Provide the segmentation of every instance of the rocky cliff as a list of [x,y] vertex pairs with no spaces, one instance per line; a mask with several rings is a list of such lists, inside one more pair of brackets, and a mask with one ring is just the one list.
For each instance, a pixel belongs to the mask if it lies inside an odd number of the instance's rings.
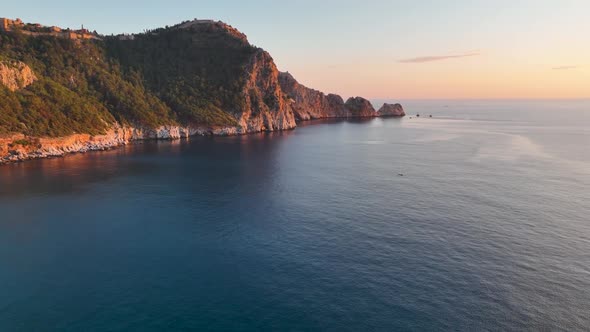
[[258,50],[252,57],[245,69],[246,81],[242,92],[245,102],[239,112],[239,129],[238,133],[245,133],[265,131],[274,131],[292,129],[296,126],[294,114],[290,105],[279,84],[279,72],[270,54],[262,50]]
[[375,110],[369,101],[361,97],[350,98],[345,102],[341,96],[334,94],[327,95],[320,91],[309,88],[301,84],[289,73],[280,73],[279,80],[282,89],[287,95],[291,104],[295,117],[300,121],[304,120],[328,118],[374,117],[379,115]]
[[106,150],[140,140],[172,140],[186,138],[193,136],[225,136],[237,134],[235,127],[219,127],[214,129],[202,127],[163,126],[155,128],[141,128],[116,125],[99,135],[79,134],[74,134],[61,137],[43,137],[29,136],[22,134],[8,134],[0,135],[0,164],[42,158],[63,156],[70,153],[80,153],[92,151]]
[[0,83],[11,91],[15,91],[26,87],[30,85],[37,80],[37,78],[30,67],[24,63],[20,61],[0,61]]
[[[346,102],[339,95],[327,94],[303,86],[290,74],[280,72],[269,53],[250,44],[245,34],[225,23],[206,20],[193,20],[171,27],[157,29],[134,35],[108,36],[90,40],[76,40],[0,31],[0,136],[0,162],[62,155],[66,153],[105,149],[143,139],[174,139],[198,135],[235,135],[266,131],[288,130],[296,127],[296,121],[327,118],[367,117],[400,114],[397,106],[387,106],[377,113],[368,100],[360,97],[349,98]],[[25,63],[14,59],[27,59]]]
[[334,95],[326,95],[320,91],[308,88],[298,83],[296,79],[291,74],[283,72],[279,74],[279,80],[281,88],[285,93],[288,98],[295,116],[299,120],[305,120],[325,118],[345,116],[346,112],[344,108],[344,102],[340,96]]
[[[265,51],[250,44],[245,35],[226,23],[203,20],[195,20],[165,29],[159,29],[144,35],[137,35],[131,40],[107,39],[107,51],[111,56],[120,60],[122,65],[137,71],[145,80],[146,87],[168,105],[181,123],[200,127],[207,126],[214,129],[219,126],[234,127],[231,133],[238,134],[291,129],[295,127],[295,119],[290,106],[279,84],[279,72],[270,54]],[[146,61],[154,58],[159,65]]]

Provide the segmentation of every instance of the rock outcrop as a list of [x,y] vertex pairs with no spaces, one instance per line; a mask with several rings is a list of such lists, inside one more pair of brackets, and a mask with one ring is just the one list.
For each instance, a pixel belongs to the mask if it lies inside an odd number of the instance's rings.
[[243,107],[238,114],[239,127],[238,133],[246,133],[266,131],[275,131],[292,129],[296,126],[294,114],[283,92],[279,83],[279,72],[272,58],[268,52],[259,49],[252,57],[245,70],[246,80],[243,90],[243,97],[245,101]]
[[345,108],[347,109],[348,113],[348,117],[374,117],[378,116],[377,112],[376,112],[371,103],[371,102],[364,98],[360,97],[350,97],[345,104]]
[[384,105],[379,109],[378,114],[380,116],[386,117],[387,116],[399,117],[404,116],[406,115],[404,110],[401,104],[397,103],[396,104],[392,104],[384,103]]
[[287,94],[296,119],[300,121],[315,119],[334,118],[375,117],[379,115],[368,100],[361,97],[350,98],[345,102],[341,96],[334,94],[325,94],[320,91],[309,88],[297,82],[295,78],[289,73],[280,73],[279,80],[282,90]]
[[18,61],[0,61],[0,83],[6,87],[13,92],[20,89],[24,88],[33,83],[37,78],[29,66],[22,62]]
[[164,126],[156,128],[146,128],[115,125],[104,134],[100,135],[76,134],[63,137],[33,137],[22,134],[0,135],[0,164],[42,158],[63,156],[72,153],[80,153],[92,151],[106,150],[131,143],[140,140],[152,140],[156,139],[169,140],[188,138],[192,136],[227,136],[239,134],[236,127],[222,127],[214,128],[198,127]]
[[344,106],[344,101],[340,96],[332,94],[326,95],[320,91],[308,88],[298,83],[296,79],[291,74],[283,72],[279,74],[279,81],[282,89],[288,98],[295,116],[298,121],[315,119],[339,117],[345,117],[347,112]]
[[[296,121],[329,118],[351,118],[404,115],[402,106],[385,104],[377,113],[368,100],[361,97],[350,98],[345,102],[340,95],[323,93],[300,84],[290,73],[280,73],[269,53],[249,43],[246,35],[222,21],[194,20],[170,27],[153,30],[123,38],[102,36],[103,41],[89,40],[78,43],[48,38],[45,49],[35,48],[37,35],[25,34],[23,41],[29,48],[13,43],[7,43],[0,51],[0,59],[17,58],[32,59],[38,76],[24,62],[0,60],[0,83],[11,91],[1,90],[6,99],[0,106],[0,131],[7,134],[0,137],[0,163],[63,155],[68,153],[107,149],[126,144],[134,140],[187,138],[194,135],[238,135],[259,132],[288,130],[296,127]],[[38,79],[60,93],[48,98],[36,86],[23,90]],[[46,59],[47,52],[53,52],[64,57],[55,63]],[[92,135],[83,133],[105,133],[100,135]]]

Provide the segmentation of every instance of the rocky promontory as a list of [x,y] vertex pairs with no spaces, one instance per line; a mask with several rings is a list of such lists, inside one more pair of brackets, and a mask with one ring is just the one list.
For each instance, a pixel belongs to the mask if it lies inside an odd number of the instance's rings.
[[289,73],[280,73],[279,80],[282,90],[286,93],[290,100],[293,111],[297,120],[301,121],[305,120],[331,118],[376,117],[380,115],[374,108],[369,100],[361,97],[351,97],[345,103],[341,96],[334,94],[327,95],[320,91],[309,88],[301,84]]
[[76,38],[71,34],[52,34],[56,28],[22,24],[0,32],[0,163],[111,148],[144,139],[176,139],[199,135],[236,135],[294,129],[299,121],[315,119],[390,116],[403,116],[401,105],[384,105],[378,113],[367,99],[356,97],[345,100],[337,94],[328,94],[303,86],[290,73],[280,72],[269,53],[249,43],[246,35],[226,23],[209,20],[192,20],[170,27],[155,29],[132,35],[104,36],[93,34],[94,38]]

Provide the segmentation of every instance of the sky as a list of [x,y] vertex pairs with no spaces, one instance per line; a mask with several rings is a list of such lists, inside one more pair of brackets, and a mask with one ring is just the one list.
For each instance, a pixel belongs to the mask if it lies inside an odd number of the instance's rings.
[[131,33],[178,23],[195,18],[222,20],[248,35],[250,42],[270,52],[281,71],[289,71],[303,84],[328,93],[337,93],[345,97],[354,96],[389,99],[451,99],[590,98],[590,0],[422,0],[363,0],[290,0],[217,0],[213,1],[185,0],[151,1],[147,0],[49,1],[29,0],[25,1],[5,1],[0,10],[0,17],[20,18],[24,21],[73,28],[81,26],[104,34]]

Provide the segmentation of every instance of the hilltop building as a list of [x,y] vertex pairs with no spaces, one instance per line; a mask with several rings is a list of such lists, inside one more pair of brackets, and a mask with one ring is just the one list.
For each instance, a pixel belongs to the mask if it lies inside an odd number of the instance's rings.
[[63,30],[59,27],[55,26],[48,27],[37,23],[33,24],[26,24],[20,19],[13,20],[6,18],[0,18],[0,31],[11,31],[17,28],[25,34],[35,36],[50,36],[69,39],[100,39],[98,36],[83,27],[78,30],[73,30],[67,29]]
[[13,29],[14,28],[24,27],[24,24],[21,19],[18,18],[15,20],[10,19],[6,18],[0,18],[0,30],[5,31],[9,31]]
[[63,32],[62,32],[61,36],[65,38],[74,39],[96,39],[97,37],[92,34],[87,30],[86,29],[83,29],[79,30],[70,30]]

